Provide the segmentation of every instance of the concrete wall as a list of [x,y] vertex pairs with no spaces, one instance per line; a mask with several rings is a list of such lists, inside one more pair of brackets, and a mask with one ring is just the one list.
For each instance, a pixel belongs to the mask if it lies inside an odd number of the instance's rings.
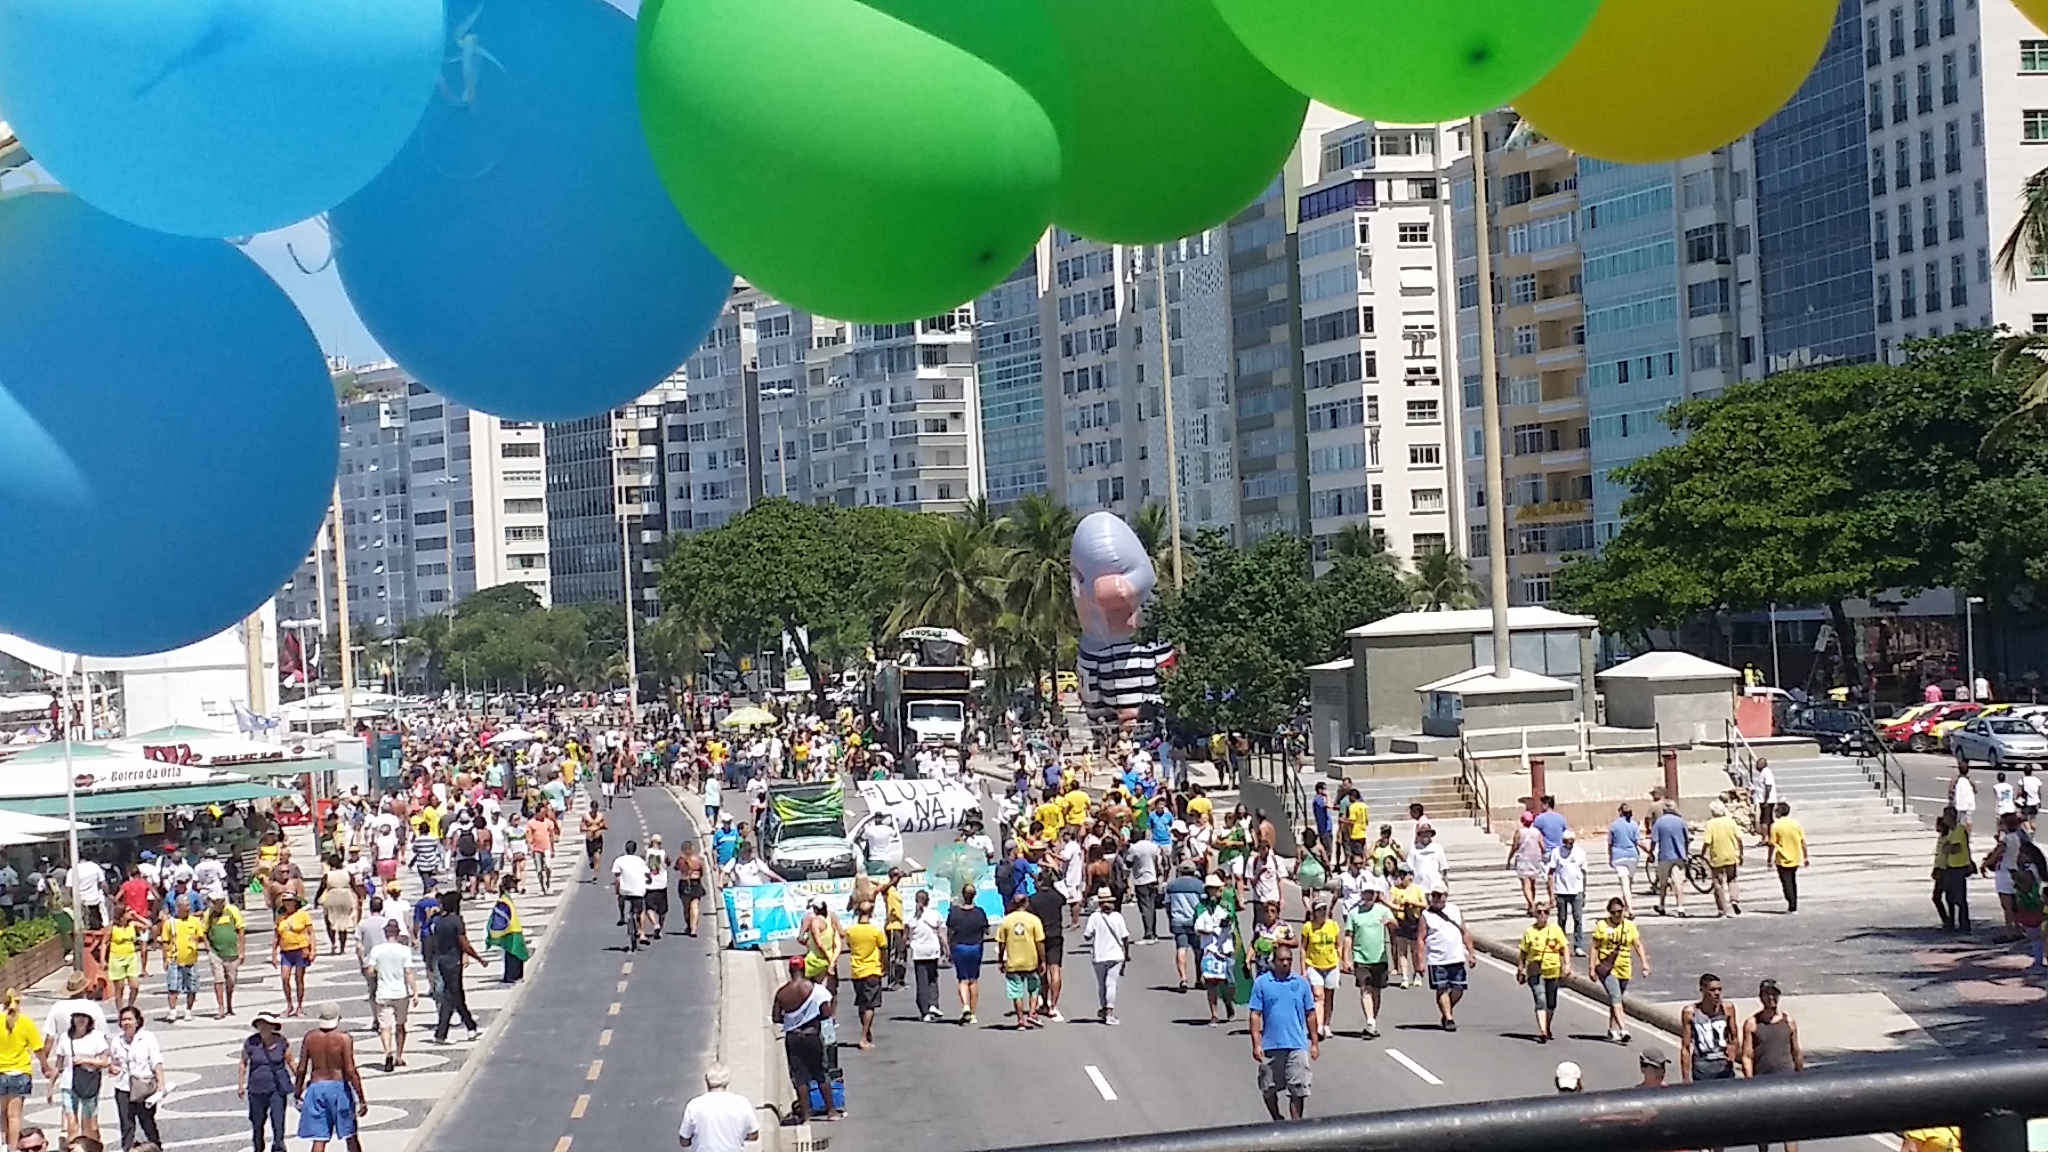
[[1662,739],[1673,744],[1725,739],[1727,723],[1734,718],[1732,685],[1721,678],[1659,681],[1614,677],[1603,683],[1607,704],[1607,723],[1618,728],[1661,729]]
[[1421,730],[1423,702],[1416,688],[1473,668],[1470,634],[1352,638],[1356,677],[1362,682],[1366,702],[1361,723],[1373,733],[1393,732],[1410,733]]
[[1354,728],[1350,713],[1350,676],[1347,671],[1327,670],[1311,670],[1309,674],[1311,713],[1310,744],[1315,766],[1320,772],[1328,773],[1332,757],[1349,750],[1350,734]]
[[1571,724],[1577,716],[1577,705],[1574,693],[1540,693],[1489,694],[1482,697],[1467,697],[1464,702],[1464,729],[1468,731],[1501,728],[1539,727]]

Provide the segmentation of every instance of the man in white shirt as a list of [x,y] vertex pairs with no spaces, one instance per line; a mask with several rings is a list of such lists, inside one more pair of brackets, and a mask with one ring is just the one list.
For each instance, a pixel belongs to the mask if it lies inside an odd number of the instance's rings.
[[1957,770],[1951,789],[1951,802],[1967,835],[1973,832],[1973,818],[1976,805],[1976,789],[1969,776],[1969,767],[1967,763],[1958,763]]
[[1422,926],[1430,987],[1436,994],[1443,1031],[1456,1031],[1454,1009],[1468,986],[1469,965],[1473,962],[1474,951],[1470,933],[1457,906],[1448,902],[1446,889],[1440,885],[1430,888]]
[[1448,856],[1442,846],[1435,842],[1433,826],[1425,821],[1416,824],[1414,844],[1407,861],[1411,868],[1417,884],[1427,891],[1442,887],[1447,889],[1449,866]]
[[637,841],[627,841],[623,853],[614,861],[611,871],[614,891],[620,902],[620,925],[628,927],[630,940],[629,951],[637,951],[645,941],[642,934],[642,924],[645,902],[651,873],[647,862],[640,856]]
[[758,1146],[760,1134],[754,1108],[745,1098],[729,1090],[730,1073],[723,1064],[714,1062],[705,1071],[706,1092],[689,1101],[685,1108],[679,1132],[680,1146],[698,1152],[742,1152],[750,1143]]
[[205,850],[204,857],[194,869],[194,882],[201,890],[208,890],[217,886],[225,886],[227,874],[225,864],[219,859],[219,849],[210,847]]
[[[2033,827],[2041,804],[2041,782],[2035,773],[2035,766],[2031,763],[2023,766],[2023,774],[2018,782],[2018,802],[2020,814],[2030,831]],[[4,883],[7,875],[0,871],[0,883]]]
[[877,810],[863,832],[864,845],[867,858],[871,863],[877,861],[893,866],[901,863],[903,858],[903,845],[901,833],[895,826],[891,813],[886,810]]
[[1775,806],[1782,797],[1779,792],[1774,772],[1766,758],[1758,758],[1756,765],[1752,793],[1755,805],[1760,845],[1768,844],[1770,823],[1775,819]]
[[81,911],[83,918],[82,927],[89,931],[102,929],[108,926],[104,869],[88,856],[80,859],[70,873],[70,882],[75,908]]
[[370,950],[364,960],[365,972],[373,986],[374,1018],[384,1053],[384,1068],[387,1073],[405,1065],[404,1052],[407,1016],[411,1007],[417,1000],[417,986],[411,969],[412,951],[401,939],[399,926],[394,922],[386,922],[382,928],[383,941]]
[[1574,830],[1567,828],[1559,847],[1548,852],[1546,863],[1551,889],[1556,905],[1556,924],[1564,929],[1569,918],[1574,955],[1585,956],[1584,906],[1587,860],[1585,850],[1577,843]]

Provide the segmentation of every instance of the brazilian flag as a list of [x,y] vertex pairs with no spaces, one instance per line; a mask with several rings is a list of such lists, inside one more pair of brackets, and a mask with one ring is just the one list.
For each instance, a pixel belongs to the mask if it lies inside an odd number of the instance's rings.
[[770,797],[777,820],[786,825],[797,825],[844,820],[843,781],[835,780],[828,784],[803,786],[772,791]]
[[487,923],[487,946],[498,949],[522,962],[530,958],[518,912],[509,896],[500,896],[493,908]]

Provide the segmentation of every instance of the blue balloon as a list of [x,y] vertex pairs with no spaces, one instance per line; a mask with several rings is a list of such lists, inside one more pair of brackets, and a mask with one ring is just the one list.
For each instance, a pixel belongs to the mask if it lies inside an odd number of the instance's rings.
[[561,420],[585,417],[628,402],[669,377],[698,345],[730,295],[733,274],[696,239],[665,194],[640,127],[634,80],[634,21],[602,0],[488,0],[460,23],[442,87],[410,143],[380,176],[330,214],[336,263],[345,289],[367,329],[417,380],[475,408],[514,420]]
[[229,243],[150,232],[109,217],[68,194],[29,191],[0,199],[0,542],[0,627],[60,650],[104,657],[165,651],[225,631],[268,599],[302,561],[325,514],[338,459],[338,411],[323,354],[310,329],[278,286]]
[[404,144],[430,100],[444,55],[444,0],[8,0],[0,6],[0,107],[13,130],[53,176],[86,201],[122,219],[156,230],[202,237],[244,236],[283,227],[325,211],[362,188]]

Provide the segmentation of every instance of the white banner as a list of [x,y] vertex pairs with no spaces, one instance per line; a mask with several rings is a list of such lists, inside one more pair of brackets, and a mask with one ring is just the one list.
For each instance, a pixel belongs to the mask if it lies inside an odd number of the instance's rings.
[[980,801],[975,794],[957,783],[935,779],[921,778],[905,780],[858,781],[857,786],[860,796],[871,812],[888,810],[900,832],[926,832],[959,827],[965,814],[979,811]]

